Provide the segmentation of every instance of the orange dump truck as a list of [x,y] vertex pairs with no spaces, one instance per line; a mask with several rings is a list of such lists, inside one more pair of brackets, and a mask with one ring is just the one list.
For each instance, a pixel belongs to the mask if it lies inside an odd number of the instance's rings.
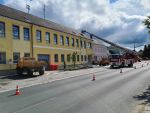
[[23,73],[27,73],[29,75],[33,75],[33,72],[39,72],[39,75],[43,75],[45,71],[45,68],[46,62],[42,61],[36,61],[35,58],[27,57],[23,57],[23,59],[22,57],[18,63],[16,68],[17,72],[18,75],[22,75]]

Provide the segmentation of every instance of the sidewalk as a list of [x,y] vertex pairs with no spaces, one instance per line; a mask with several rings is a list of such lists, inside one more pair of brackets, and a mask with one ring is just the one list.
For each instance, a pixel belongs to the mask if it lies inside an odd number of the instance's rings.
[[16,80],[15,79],[10,81],[7,82],[9,83],[5,83],[8,85],[0,85],[0,92],[6,92],[4,91],[14,90],[16,87],[16,85],[19,85],[20,88],[27,87],[35,85],[48,83],[51,82],[60,80],[74,77],[85,75],[91,74],[92,77],[93,73],[100,72],[98,71],[106,70],[106,67],[97,67],[95,68],[86,69],[71,71],[46,71],[45,74],[46,75],[34,77]]

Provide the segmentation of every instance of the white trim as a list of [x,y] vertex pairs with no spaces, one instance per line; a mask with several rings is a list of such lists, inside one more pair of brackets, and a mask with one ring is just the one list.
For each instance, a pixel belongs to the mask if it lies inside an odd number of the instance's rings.
[[42,46],[38,46],[36,45],[32,47],[36,48],[49,49],[57,50],[61,50],[74,51],[79,51],[81,50],[69,49],[64,48],[52,47]]

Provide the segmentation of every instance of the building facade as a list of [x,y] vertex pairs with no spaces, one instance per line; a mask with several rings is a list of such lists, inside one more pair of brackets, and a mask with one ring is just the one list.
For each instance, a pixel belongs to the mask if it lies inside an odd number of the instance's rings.
[[93,46],[93,54],[92,63],[94,64],[98,64],[102,59],[103,58],[108,58],[109,54],[109,53],[106,46],[104,44],[96,42],[97,41],[94,41]]
[[92,40],[70,28],[63,26],[47,20],[28,14],[11,8],[3,5],[0,5],[0,70],[11,69],[15,69],[16,65],[18,61],[21,57],[30,57],[28,56],[34,57],[38,60],[40,61],[41,60],[46,61],[48,65],[52,64],[63,65],[65,60],[66,65],[71,65],[72,63],[70,56],[75,52],[77,53],[76,58],[76,64],[82,64],[91,62],[92,58],[93,51],[92,50]]

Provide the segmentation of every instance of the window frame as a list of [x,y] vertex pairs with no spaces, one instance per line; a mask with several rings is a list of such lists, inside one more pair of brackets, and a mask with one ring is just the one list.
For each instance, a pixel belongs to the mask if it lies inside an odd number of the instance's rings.
[[[37,40],[37,42],[42,42],[42,31],[41,30],[36,30],[36,40]],[[38,34],[38,33],[40,33]],[[39,35],[39,36],[38,35]]]
[[58,43],[58,35],[57,34],[53,34],[54,40],[54,44],[57,45]]
[[[21,52],[13,52],[13,62],[15,64],[17,64],[20,58],[20,53]],[[19,57],[16,61],[15,59],[15,56],[14,55],[17,54],[19,55]]]
[[[19,25],[12,25],[12,31],[13,31],[13,39],[18,39],[19,40],[20,39],[20,28]],[[17,33],[15,34],[15,29],[14,28],[17,28]],[[17,34],[17,35],[16,35]]]
[[[50,32],[45,32],[45,39],[47,44],[50,44]],[[47,38],[47,36],[48,36],[48,37]]]
[[70,37],[66,36],[66,44],[68,47],[70,43],[69,42],[69,38]]
[[[54,62],[59,62],[58,54],[54,54]],[[56,56],[57,56],[57,57],[56,58]]]
[[[6,64],[6,52],[0,52],[0,60],[0,64]],[[3,61],[3,57],[1,55],[4,55],[4,59]]]
[[72,46],[74,47],[75,46],[74,41],[75,43],[73,36],[72,39]]
[[76,47],[79,47],[79,39],[76,39]]
[[64,62],[65,60],[65,55],[63,54],[61,54],[61,62]]
[[5,22],[0,21],[0,24],[3,24],[4,29],[3,27],[3,33],[0,33],[0,37],[5,37]]
[[64,45],[64,36],[62,35],[60,35],[60,44],[63,45]]
[[[23,28],[24,36],[24,40],[29,41],[30,39],[30,29],[26,27]],[[25,36],[25,30],[28,30],[28,37]]]
[[77,60],[79,63],[80,59],[80,56],[78,54],[77,56]]
[[69,54],[67,54],[67,62],[70,62],[71,60],[71,55]]

